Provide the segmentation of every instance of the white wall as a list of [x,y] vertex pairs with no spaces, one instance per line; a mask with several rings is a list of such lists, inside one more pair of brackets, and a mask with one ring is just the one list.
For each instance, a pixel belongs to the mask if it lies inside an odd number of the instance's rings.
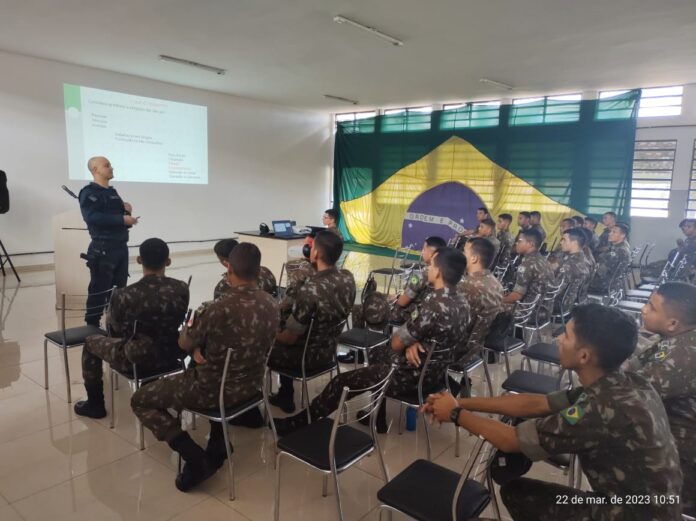
[[694,146],[696,138],[696,84],[685,85],[681,116],[650,118],[639,118],[636,136],[636,140],[677,140],[677,146],[668,218],[655,218],[635,217],[631,218],[631,243],[637,245],[647,243],[655,243],[656,247],[653,259],[664,258],[669,250],[676,246],[675,239],[683,237],[678,227],[679,222],[684,218],[690,180]]
[[[123,198],[133,204],[135,214],[143,217],[131,234],[131,243],[136,244],[149,237],[158,236],[165,240],[189,240],[227,237],[236,230],[257,229],[259,223],[288,217],[302,224],[318,224],[329,199],[329,169],[332,161],[330,140],[331,120],[329,114],[303,111],[106,71],[0,52],[0,169],[7,171],[12,211],[0,217],[0,237],[11,254],[53,250],[51,224],[52,215],[75,208],[76,202],[59,188],[63,183],[77,193],[83,183],[68,180],[67,156],[63,104],[63,82],[208,106],[209,185],[189,185],[118,182],[118,164],[115,165],[115,186]],[[51,255],[18,256],[13,259],[17,265],[51,263]],[[194,249],[202,247],[194,244],[187,247]]]

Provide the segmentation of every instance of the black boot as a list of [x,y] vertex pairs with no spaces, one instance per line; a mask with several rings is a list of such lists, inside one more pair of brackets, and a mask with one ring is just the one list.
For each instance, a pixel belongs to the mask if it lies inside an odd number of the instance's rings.
[[205,451],[193,441],[187,432],[183,432],[167,443],[171,448],[180,454],[185,463],[182,473],[178,475],[175,481],[175,485],[177,489],[183,492],[190,490],[210,477],[218,470],[209,462]]
[[[382,401],[377,412],[376,423],[376,429],[377,433],[382,434],[387,433],[388,427],[386,420],[386,408],[385,403],[386,402]],[[358,412],[359,422],[366,426],[370,426],[370,416],[366,416],[366,411],[362,410]]]
[[283,437],[307,425],[308,425],[307,411],[305,409],[292,416],[285,418],[273,419],[278,436]]
[[106,417],[107,413],[105,407],[103,387],[103,383],[101,381],[97,383],[85,384],[85,388],[87,393],[87,400],[75,402],[74,411],[77,415],[98,419]]
[[230,425],[241,426],[252,428],[261,428],[266,422],[258,406],[254,408],[229,421]]
[[280,387],[277,393],[270,396],[269,401],[271,405],[278,407],[285,413],[290,414],[295,411],[293,379],[280,375]]
[[[224,463],[227,458],[227,453],[225,449],[225,441],[221,423],[210,421],[210,434],[208,443],[205,451],[208,461],[215,470],[219,469]],[[230,443],[230,452],[233,453],[233,448]]]

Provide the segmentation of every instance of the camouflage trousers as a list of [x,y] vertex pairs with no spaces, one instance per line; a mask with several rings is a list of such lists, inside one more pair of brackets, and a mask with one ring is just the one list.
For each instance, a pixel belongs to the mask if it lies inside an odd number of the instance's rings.
[[519,478],[511,481],[501,487],[500,492],[501,497],[513,521],[593,521],[591,513],[594,506],[583,504],[573,504],[571,498],[581,496],[585,498],[597,496],[593,493],[587,492],[561,485],[527,478]]
[[105,337],[98,334],[87,337],[82,353],[82,373],[85,385],[101,383],[103,379],[103,372],[102,361],[106,362],[117,371],[128,372],[132,370],[132,364],[136,364],[145,371],[151,371],[156,369],[159,363],[157,350],[153,343],[144,339],[136,339],[132,341],[125,341],[121,338]]
[[[182,432],[179,418],[170,413],[169,409],[179,412],[183,409],[216,410],[219,406],[219,387],[214,385],[201,387],[196,379],[190,373],[191,369],[186,372],[169,377],[159,379],[143,386],[134,393],[131,399],[131,406],[135,414],[144,426],[151,430],[157,439],[161,441],[170,441]],[[258,392],[256,389],[241,389],[226,389],[225,397],[226,407],[234,407],[235,403],[241,403],[248,400]]]
[[[269,359],[268,366],[275,370],[286,370],[296,372],[301,371],[303,350],[305,345],[293,345],[277,344],[273,346]],[[309,345],[306,360],[306,370],[310,371],[315,368],[329,364],[333,358],[336,347],[334,345],[321,350],[313,350]],[[292,394],[293,384],[293,379],[284,375],[280,375],[280,385],[284,392]]]

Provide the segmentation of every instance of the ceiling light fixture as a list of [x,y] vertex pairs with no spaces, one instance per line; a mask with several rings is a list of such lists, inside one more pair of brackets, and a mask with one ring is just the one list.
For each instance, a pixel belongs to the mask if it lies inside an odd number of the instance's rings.
[[323,96],[328,99],[336,100],[339,101],[352,104],[352,105],[356,105],[359,103],[358,101],[343,97],[329,94],[324,94]]
[[508,84],[493,80],[486,78],[482,78],[479,80],[481,84],[482,83],[491,85],[503,88],[504,89],[510,91],[514,89],[514,87]]
[[334,22],[340,24],[347,24],[370,33],[390,43],[395,46],[403,46],[403,42],[400,40],[384,33],[371,26],[364,25],[358,22],[345,17],[341,15],[336,15],[333,19]]
[[218,75],[225,75],[227,70],[220,68],[216,67],[199,63],[194,61],[189,60],[165,55],[159,55],[159,59],[162,61],[170,62],[193,67],[210,72],[213,72]]

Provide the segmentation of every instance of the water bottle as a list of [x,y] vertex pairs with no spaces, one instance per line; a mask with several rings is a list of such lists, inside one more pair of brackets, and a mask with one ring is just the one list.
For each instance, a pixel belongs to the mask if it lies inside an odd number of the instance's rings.
[[415,431],[417,426],[417,417],[418,413],[417,410],[411,407],[407,407],[406,414],[406,429],[409,431]]

